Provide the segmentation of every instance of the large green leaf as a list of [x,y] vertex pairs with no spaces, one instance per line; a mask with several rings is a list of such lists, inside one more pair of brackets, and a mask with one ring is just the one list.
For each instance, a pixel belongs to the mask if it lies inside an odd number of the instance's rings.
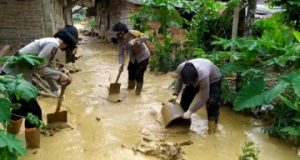
[[288,134],[294,136],[300,136],[300,126],[293,127],[289,126],[290,127],[286,127],[280,130],[280,131]]
[[288,107],[296,111],[300,111],[300,108],[288,99],[287,98],[283,96],[279,96],[280,100]]
[[293,78],[292,83],[292,85],[295,93],[296,93],[299,98],[300,98],[300,74],[298,74]]
[[36,97],[38,93],[38,89],[29,82],[23,79],[21,75],[18,75],[17,78],[17,83],[15,95],[16,93],[17,97],[19,97],[27,101],[29,101],[31,99]]
[[299,43],[300,43],[300,32],[296,31],[294,31],[293,34]]
[[282,76],[280,78],[281,81],[284,81],[292,85],[294,91],[299,98],[300,96],[300,72],[298,69],[297,71],[293,71]]
[[13,135],[8,133],[3,130],[0,129],[0,149],[7,148],[7,151],[13,155],[20,156],[26,154],[26,148],[24,146],[23,142],[21,140],[17,139]]
[[244,65],[236,64],[226,64],[222,66],[221,70],[222,74],[227,75],[227,74],[238,73],[246,71],[246,67]]
[[237,97],[234,102],[234,110],[239,111],[243,109],[252,107],[256,106],[260,104],[260,102],[264,100],[260,95],[264,90],[265,86],[265,82],[264,82],[263,78],[258,78],[260,79],[255,79],[250,82],[250,83],[243,87]]
[[10,115],[11,103],[8,99],[4,98],[0,98],[0,124],[1,122],[2,126],[5,126],[6,125],[6,121],[7,123],[10,119]]
[[35,56],[29,53],[27,54],[22,54],[15,56],[12,57],[14,58],[9,59],[10,65],[13,66],[18,65],[24,67],[32,67],[40,64],[43,63],[44,59],[40,57]]
[[242,109],[250,108],[267,103],[268,102],[279,96],[280,94],[284,92],[288,84],[284,83],[280,83],[275,86],[269,90],[268,91],[264,91],[265,83],[263,79],[259,78],[260,79],[255,79],[250,82],[251,83],[242,88],[239,94],[235,100],[234,103],[234,110],[239,111],[244,110]]

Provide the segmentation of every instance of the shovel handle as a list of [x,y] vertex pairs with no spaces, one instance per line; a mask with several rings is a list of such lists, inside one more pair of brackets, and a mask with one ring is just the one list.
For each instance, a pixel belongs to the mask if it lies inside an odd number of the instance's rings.
[[115,83],[117,83],[120,77],[121,73],[121,72],[120,70],[116,79]]
[[56,112],[59,112],[60,110],[63,99],[64,93],[65,93],[66,85],[62,85],[61,92],[59,96],[57,105]]

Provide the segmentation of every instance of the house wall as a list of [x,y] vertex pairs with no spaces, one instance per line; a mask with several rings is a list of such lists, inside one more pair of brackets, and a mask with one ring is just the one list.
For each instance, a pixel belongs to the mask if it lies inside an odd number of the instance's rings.
[[64,26],[62,11],[62,0],[1,0],[0,3],[0,47],[6,44],[13,46],[19,46],[24,45],[30,42],[35,39],[47,36],[52,36],[55,31],[60,27]]
[[17,45],[21,43],[27,43],[34,39],[34,38],[43,36],[43,28],[42,1],[40,0],[1,0],[0,5],[0,44],[8,44],[13,45],[11,44]]
[[138,7],[137,5],[130,3],[125,0],[100,0],[102,1],[97,1],[96,5],[97,9],[97,13],[96,20],[98,24],[98,28],[100,33],[99,37],[108,41],[110,41],[112,37],[115,37],[114,33],[112,32],[112,28],[115,23],[121,22],[127,25],[130,30],[132,28],[132,24],[130,22],[129,18],[129,14],[135,11]]

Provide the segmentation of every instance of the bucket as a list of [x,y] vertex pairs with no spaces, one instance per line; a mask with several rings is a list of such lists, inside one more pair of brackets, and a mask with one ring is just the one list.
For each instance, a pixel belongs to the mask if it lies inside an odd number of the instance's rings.
[[180,104],[176,103],[167,102],[162,104],[163,106],[161,110],[162,115],[164,122],[165,128],[167,128],[173,126],[182,126],[187,127],[189,128],[191,124],[191,120],[189,119],[183,119],[182,117],[184,113],[183,109],[181,108]]

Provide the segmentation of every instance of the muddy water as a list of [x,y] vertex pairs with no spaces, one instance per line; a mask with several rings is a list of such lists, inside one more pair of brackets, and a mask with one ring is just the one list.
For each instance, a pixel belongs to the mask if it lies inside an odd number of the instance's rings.
[[[281,141],[270,138],[261,132],[261,128],[254,126],[255,120],[235,113],[226,107],[222,107],[220,121],[217,134],[212,136],[207,134],[206,119],[206,112],[202,109],[192,118],[193,122],[189,131],[181,130],[165,130],[161,124],[161,114],[160,116],[161,103],[170,98],[171,91],[168,87],[172,81],[171,75],[154,75],[148,71],[146,74],[145,84],[141,97],[136,97],[133,92],[126,90],[126,85],[127,73],[124,71],[120,78],[122,95],[124,99],[119,103],[115,103],[107,99],[108,95],[108,87],[110,83],[114,82],[118,71],[118,67],[115,47],[108,44],[104,44],[88,41],[88,44],[84,44],[79,47],[79,54],[84,56],[75,63],[82,71],[72,75],[73,82],[67,89],[63,105],[63,109],[68,111],[68,118],[70,127],[57,131],[51,136],[41,136],[41,149],[35,150],[29,150],[27,156],[21,157],[21,160],[144,160],[161,159],[156,156],[148,156],[136,151],[137,145],[145,138],[158,141],[165,141],[169,143],[180,143],[192,140],[193,144],[181,147],[184,153],[183,158],[187,160],[233,160],[238,159],[242,144],[248,140],[252,140],[260,150],[259,160],[298,160],[296,151]],[[54,111],[56,100],[52,98],[40,98],[39,101],[42,104],[44,119],[46,114]],[[24,139],[23,131],[18,137]]]

